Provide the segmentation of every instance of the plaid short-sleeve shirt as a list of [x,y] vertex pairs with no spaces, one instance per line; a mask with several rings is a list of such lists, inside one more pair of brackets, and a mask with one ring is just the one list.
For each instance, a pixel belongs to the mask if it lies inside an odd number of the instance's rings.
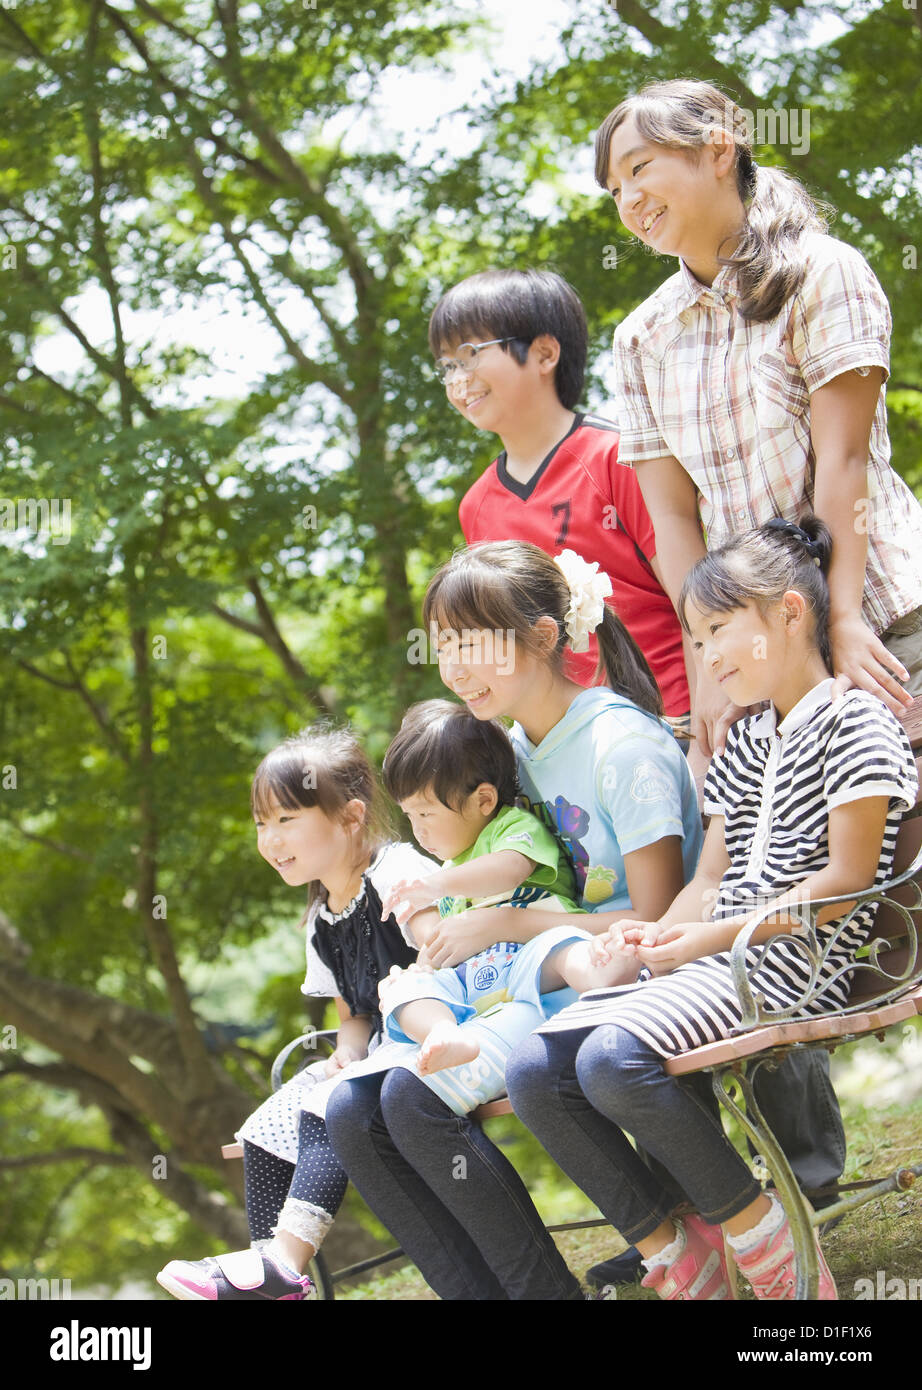
[[[721,545],[736,533],[780,516],[794,521],[813,508],[815,462],[810,440],[810,394],[847,370],[889,369],[890,310],[879,283],[861,253],[835,239],[819,233],[805,237],[807,268],[803,285],[774,319],[759,324],[739,317],[732,269],[723,266],[711,286],[701,285],[681,260],[678,271],[620,324],[614,333],[614,417],[620,429],[620,460],[633,466],[666,454],[677,458],[697,485],[701,518],[710,549]],[[891,466],[883,388],[873,421],[869,449],[867,513],[868,555],[863,615],[877,633],[922,603],[922,507]]]

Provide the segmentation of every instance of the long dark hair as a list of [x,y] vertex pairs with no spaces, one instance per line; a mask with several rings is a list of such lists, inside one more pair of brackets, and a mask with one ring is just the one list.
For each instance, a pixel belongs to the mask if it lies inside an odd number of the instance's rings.
[[[571,598],[566,579],[552,558],[536,546],[526,542],[508,541],[475,545],[456,553],[431,579],[423,601],[423,620],[427,627],[450,631],[483,630],[513,635],[516,644],[560,669],[568,640],[565,621]],[[609,604],[605,604],[602,622],[596,630],[600,656],[600,668],[610,688],[653,715],[662,716],[663,704],[657,683],[639,647]],[[550,616],[559,628],[555,649],[549,654],[534,629],[539,617]]]
[[755,167],[746,115],[734,100],[710,83],[688,80],[653,82],[621,102],[602,122],[595,139],[595,180],[607,191],[611,140],[616,129],[632,115],[640,134],[646,141],[698,155],[717,126],[736,146],[736,185],[746,210],[739,243],[731,257],[718,258],[720,264],[734,267],[740,296],[739,312],[744,318],[762,323],[776,317],[784,303],[799,290],[805,276],[805,257],[800,242],[806,232],[826,232],[830,208],[814,200],[799,181],[778,168]]

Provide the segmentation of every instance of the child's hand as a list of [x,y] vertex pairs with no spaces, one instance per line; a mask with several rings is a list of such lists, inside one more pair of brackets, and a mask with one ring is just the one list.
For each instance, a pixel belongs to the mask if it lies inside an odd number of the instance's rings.
[[614,954],[622,951],[625,945],[623,931],[627,923],[622,922],[612,924],[604,931],[594,936],[589,944],[591,958],[594,965],[604,965],[611,961]]
[[443,919],[425,947],[426,963],[435,968],[453,967],[492,945],[497,939],[492,915],[489,908],[462,912]]
[[353,1045],[345,1044],[337,1047],[325,1063],[325,1076],[330,1077],[348,1066],[353,1062],[361,1060],[367,1055],[366,1051]]
[[399,924],[403,925],[417,912],[437,902],[440,896],[434,881],[435,875],[402,880],[393,885],[382,901],[382,914],[384,918],[393,915]]
[[642,944],[637,946],[636,954],[643,963],[651,968],[656,975],[669,973],[681,965],[728,949],[726,925],[718,923],[687,922],[674,924],[663,929],[654,938],[655,944]]
[[636,955],[636,948],[642,944],[654,944],[659,925],[654,922],[641,922],[634,919],[624,919],[610,925],[604,932],[593,938],[591,945],[594,963],[601,965],[608,963],[615,954],[627,954]]
[[427,973],[434,973],[437,967],[431,962],[428,951],[428,944],[420,948],[416,961],[408,967],[411,970],[415,970]]

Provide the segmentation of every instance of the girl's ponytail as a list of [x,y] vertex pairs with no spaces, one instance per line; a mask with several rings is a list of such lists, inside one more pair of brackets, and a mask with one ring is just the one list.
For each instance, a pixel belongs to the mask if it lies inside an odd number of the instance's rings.
[[596,675],[604,675],[605,681],[613,691],[626,697],[642,709],[658,717],[663,717],[664,707],[658,685],[641,650],[621,620],[606,603],[601,621],[595,632],[599,649],[599,665]]
[[[818,205],[796,179],[777,168],[755,167],[750,157],[748,161],[753,171],[751,194],[740,241],[732,257],[721,259],[720,263],[735,267],[740,298],[739,312],[743,318],[757,322],[764,322],[776,317],[785,302],[801,288],[806,268],[800,241],[807,232],[826,232],[827,224]],[[747,180],[738,162],[738,184]]]
[[770,321],[802,284],[806,270],[801,238],[808,232],[826,232],[828,209],[813,200],[799,181],[777,168],[756,167],[752,157],[751,117],[717,87],[700,81],[679,80],[651,83],[619,104],[606,118],[596,134],[596,181],[607,190],[611,140],[616,129],[632,115],[642,139],[696,155],[708,142],[713,131],[718,128],[737,147],[736,177],[738,193],[747,211],[739,244],[731,257],[718,258],[720,264],[735,267],[741,317],[758,322]]

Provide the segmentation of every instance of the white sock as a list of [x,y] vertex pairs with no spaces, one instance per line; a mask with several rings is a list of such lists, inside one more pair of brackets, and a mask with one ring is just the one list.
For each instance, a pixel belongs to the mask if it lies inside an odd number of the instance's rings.
[[771,1203],[771,1209],[754,1226],[737,1236],[728,1235],[727,1239],[732,1249],[739,1254],[743,1254],[771,1236],[780,1228],[786,1218],[784,1210],[775,1193],[768,1193]]
[[642,1258],[643,1264],[649,1273],[658,1266],[671,1264],[681,1255],[685,1248],[686,1242],[684,1230],[678,1223],[676,1227],[677,1234],[673,1241],[668,1244],[659,1251],[647,1258]]

